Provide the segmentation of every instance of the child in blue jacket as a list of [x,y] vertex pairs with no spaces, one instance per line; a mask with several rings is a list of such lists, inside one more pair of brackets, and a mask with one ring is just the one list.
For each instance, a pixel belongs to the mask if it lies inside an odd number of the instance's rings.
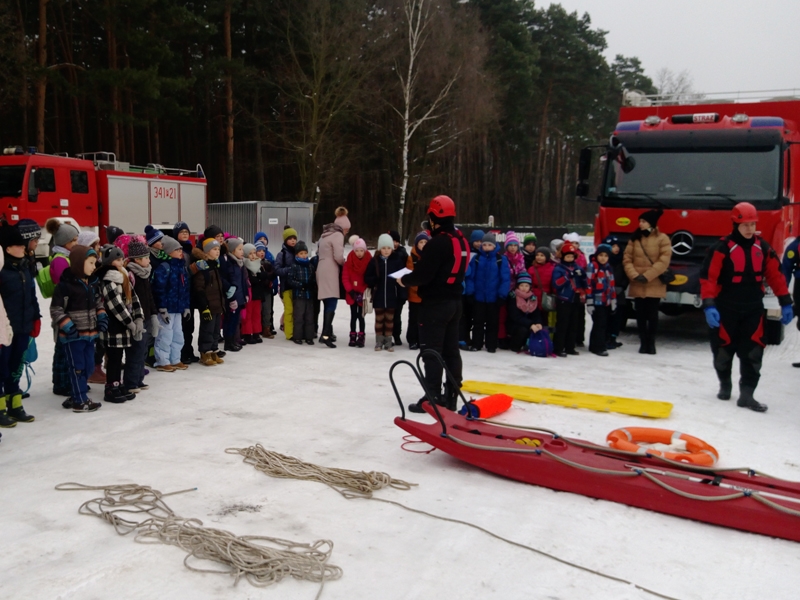
[[555,353],[562,357],[580,354],[575,349],[576,341],[586,298],[588,285],[585,272],[576,264],[577,248],[570,242],[565,242],[561,249],[561,262],[554,268],[552,277],[553,289],[556,296],[556,325],[553,343]]
[[241,319],[241,312],[247,303],[248,297],[249,279],[244,262],[244,254],[243,239],[232,237],[225,241],[228,251],[225,261],[221,263],[221,274],[226,296],[227,308],[224,318],[223,329],[225,343],[224,350],[238,352],[243,347],[238,343],[237,333]]
[[612,312],[616,309],[616,300],[615,281],[613,268],[609,262],[612,251],[611,245],[600,244],[589,264],[588,282],[589,292],[587,299],[587,312],[592,316],[593,324],[590,336],[589,351],[600,356],[608,356],[607,347],[607,332]]
[[172,372],[189,368],[180,359],[184,341],[182,318],[190,313],[190,279],[180,243],[171,237],[164,237],[162,241],[164,251],[168,258],[152,271],[152,291],[158,314],[160,328],[156,337],[155,344],[156,370],[166,372]]
[[506,300],[510,291],[510,270],[507,258],[498,253],[495,235],[488,233],[483,236],[480,250],[472,257],[467,275],[465,279],[466,284],[465,295],[473,297],[473,326],[471,351],[481,351],[485,339],[487,351],[494,354],[498,346],[498,339],[500,307]]

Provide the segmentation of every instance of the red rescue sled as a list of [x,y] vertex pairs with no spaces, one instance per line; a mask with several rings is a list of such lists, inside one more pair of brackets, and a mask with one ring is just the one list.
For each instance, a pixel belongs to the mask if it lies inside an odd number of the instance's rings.
[[773,478],[748,469],[724,469],[684,465],[658,457],[621,451],[579,440],[563,438],[547,430],[500,425],[471,419],[440,407],[436,410],[426,401],[423,407],[438,421],[428,424],[397,417],[394,422],[402,429],[437,448],[461,460],[499,475],[531,484],[584,495],[708,523],[800,542],[800,483]]

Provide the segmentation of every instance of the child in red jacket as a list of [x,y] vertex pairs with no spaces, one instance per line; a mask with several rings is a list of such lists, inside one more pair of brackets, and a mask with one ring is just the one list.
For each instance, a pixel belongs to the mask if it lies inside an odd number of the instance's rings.
[[[371,253],[367,250],[366,242],[360,238],[353,243],[353,251],[348,254],[343,268],[342,281],[347,294],[346,301],[350,308],[351,313],[349,346],[363,348],[365,344],[365,322],[363,314],[363,296],[367,286],[364,280],[364,273],[372,258]],[[355,331],[358,324],[358,332]]]

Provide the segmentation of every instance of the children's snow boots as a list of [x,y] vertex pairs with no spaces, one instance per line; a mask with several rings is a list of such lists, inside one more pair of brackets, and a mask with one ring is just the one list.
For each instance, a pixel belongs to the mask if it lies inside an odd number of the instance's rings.
[[16,420],[9,417],[7,409],[7,402],[10,397],[6,395],[1,397],[0,398],[0,427],[5,428],[9,428],[17,426]]
[[103,398],[104,402],[115,403],[115,404],[122,403],[135,398],[135,394],[125,392],[117,381],[106,385],[104,397]]
[[356,343],[357,347],[362,348],[366,347],[365,346],[365,333],[360,331],[357,335],[357,339]]
[[20,422],[32,422],[35,420],[34,416],[26,413],[22,405],[22,393],[12,395],[11,400],[11,406],[8,410],[9,417]]
[[88,379],[88,383],[104,384],[107,382],[106,375],[103,371],[101,365],[95,365],[94,370]]
[[755,389],[748,387],[740,386],[740,395],[736,406],[748,408],[756,412],[766,412],[768,408],[767,405],[758,402],[753,396]]
[[213,356],[211,352],[205,352],[201,354],[200,360],[200,364],[207,366],[216,366],[217,363]]
[[350,332],[349,341],[348,347],[356,347],[357,345],[357,336],[356,332]]

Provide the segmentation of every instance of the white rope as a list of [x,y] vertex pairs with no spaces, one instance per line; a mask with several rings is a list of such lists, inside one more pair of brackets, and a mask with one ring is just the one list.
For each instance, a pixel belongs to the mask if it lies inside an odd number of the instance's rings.
[[[163,499],[167,496],[192,491],[193,489],[165,494],[148,486],[133,484],[90,486],[72,482],[57,484],[56,489],[62,491],[103,491],[103,496],[84,502],[78,513],[100,518],[111,524],[119,535],[135,534],[135,541],[142,543],[159,543],[177,546],[187,552],[184,563],[187,568],[196,572],[230,574],[234,579],[234,586],[242,577],[255,586],[264,587],[277,583],[286,577],[320,583],[318,598],[326,581],[340,579],[343,569],[328,563],[334,544],[328,540],[318,540],[309,544],[262,536],[237,536],[227,531],[205,527],[199,519],[187,519],[176,515]],[[189,563],[191,559],[211,561],[221,565],[221,569],[200,568]]]

